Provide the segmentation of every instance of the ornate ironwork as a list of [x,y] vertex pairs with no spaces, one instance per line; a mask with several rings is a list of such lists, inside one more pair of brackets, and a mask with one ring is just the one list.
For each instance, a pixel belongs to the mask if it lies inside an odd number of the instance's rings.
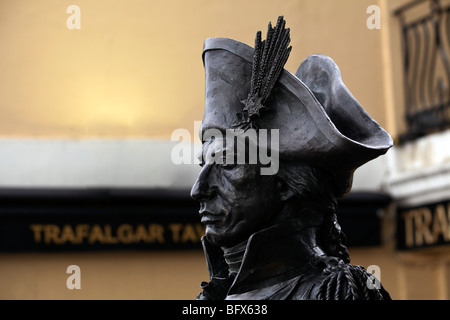
[[[407,131],[399,137],[399,143],[409,141],[428,134],[445,130],[450,128],[450,63],[449,59],[450,51],[450,5],[443,6],[440,0],[415,0],[397,9],[394,13],[399,19],[401,24],[404,74],[405,102],[405,119],[407,126]],[[421,14],[417,15],[418,10]]]

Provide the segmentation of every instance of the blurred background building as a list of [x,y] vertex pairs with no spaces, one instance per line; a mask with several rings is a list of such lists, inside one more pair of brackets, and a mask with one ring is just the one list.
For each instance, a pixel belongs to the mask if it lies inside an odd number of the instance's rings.
[[[330,55],[340,67],[344,82],[368,113],[394,137],[396,145],[388,153],[357,170],[352,193],[339,202],[339,220],[347,236],[352,263],[362,265],[375,273],[394,299],[449,299],[450,292],[450,0],[283,0],[279,1],[157,0],[35,1],[0,1],[0,299],[193,299],[200,290],[200,282],[209,278],[199,240],[203,232],[197,214],[198,204],[189,198],[189,192],[199,170],[198,164],[175,164],[170,157],[179,140],[171,134],[178,128],[191,135],[187,145],[196,141],[195,122],[202,120],[204,99],[204,79],[201,55],[203,42],[207,37],[225,36],[253,45],[255,33],[283,14],[291,31],[293,49],[285,68],[294,73],[308,54],[319,53]],[[81,289],[68,290],[66,269],[75,264],[81,269]]]

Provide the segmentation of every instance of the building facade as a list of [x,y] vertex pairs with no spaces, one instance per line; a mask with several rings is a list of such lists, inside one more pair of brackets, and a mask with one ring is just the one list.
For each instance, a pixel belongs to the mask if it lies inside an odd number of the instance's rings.
[[[339,201],[339,219],[346,234],[352,263],[362,265],[379,277],[393,299],[450,299],[450,89],[450,0],[380,0],[186,1],[77,1],[74,5],[47,0],[1,2],[0,101],[0,283],[0,299],[192,299],[200,291],[200,282],[209,279],[199,240],[204,230],[197,218],[197,204],[189,198],[189,191],[199,170],[195,157],[198,146],[196,130],[202,118],[204,101],[204,80],[201,56],[203,40],[222,35],[253,45],[255,31],[265,29],[266,23],[283,14],[291,31],[293,50],[285,68],[294,73],[308,54],[319,53],[329,55],[340,67],[344,82],[368,113],[394,137],[395,145],[388,153],[356,170],[352,194]],[[68,266],[80,267],[81,288],[68,288]],[[186,145],[188,162],[177,164],[177,148]]]

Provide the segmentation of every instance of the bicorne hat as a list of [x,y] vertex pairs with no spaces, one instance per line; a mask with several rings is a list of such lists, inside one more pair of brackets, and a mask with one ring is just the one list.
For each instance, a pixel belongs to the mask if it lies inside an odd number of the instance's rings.
[[306,58],[301,64],[295,75],[284,69],[284,65],[290,52],[289,41],[289,29],[284,28],[284,18],[280,17],[274,29],[270,23],[266,39],[261,42],[261,32],[256,33],[255,49],[237,40],[225,38],[211,38],[204,41],[203,58],[205,73],[205,108],[201,131],[212,128],[224,131],[235,128],[279,129],[279,154],[280,160],[310,164],[327,170],[334,175],[336,197],[342,197],[351,190],[354,171],[363,164],[385,153],[393,144],[392,138],[362,107],[349,91],[342,81],[340,70],[331,58],[323,55],[313,55]]

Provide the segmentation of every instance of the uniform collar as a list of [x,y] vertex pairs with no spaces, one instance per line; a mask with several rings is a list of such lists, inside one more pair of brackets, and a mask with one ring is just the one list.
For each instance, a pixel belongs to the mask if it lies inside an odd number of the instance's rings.
[[[272,285],[287,280],[304,272],[310,267],[309,262],[314,255],[324,255],[323,251],[318,247],[315,238],[318,226],[311,226],[305,227],[297,220],[291,220],[252,234],[248,240],[246,249],[241,266],[231,286],[228,291],[228,294],[236,294]],[[204,250],[211,279],[216,278],[228,278],[228,266],[225,261],[222,249],[212,244],[203,236],[202,241]]]

